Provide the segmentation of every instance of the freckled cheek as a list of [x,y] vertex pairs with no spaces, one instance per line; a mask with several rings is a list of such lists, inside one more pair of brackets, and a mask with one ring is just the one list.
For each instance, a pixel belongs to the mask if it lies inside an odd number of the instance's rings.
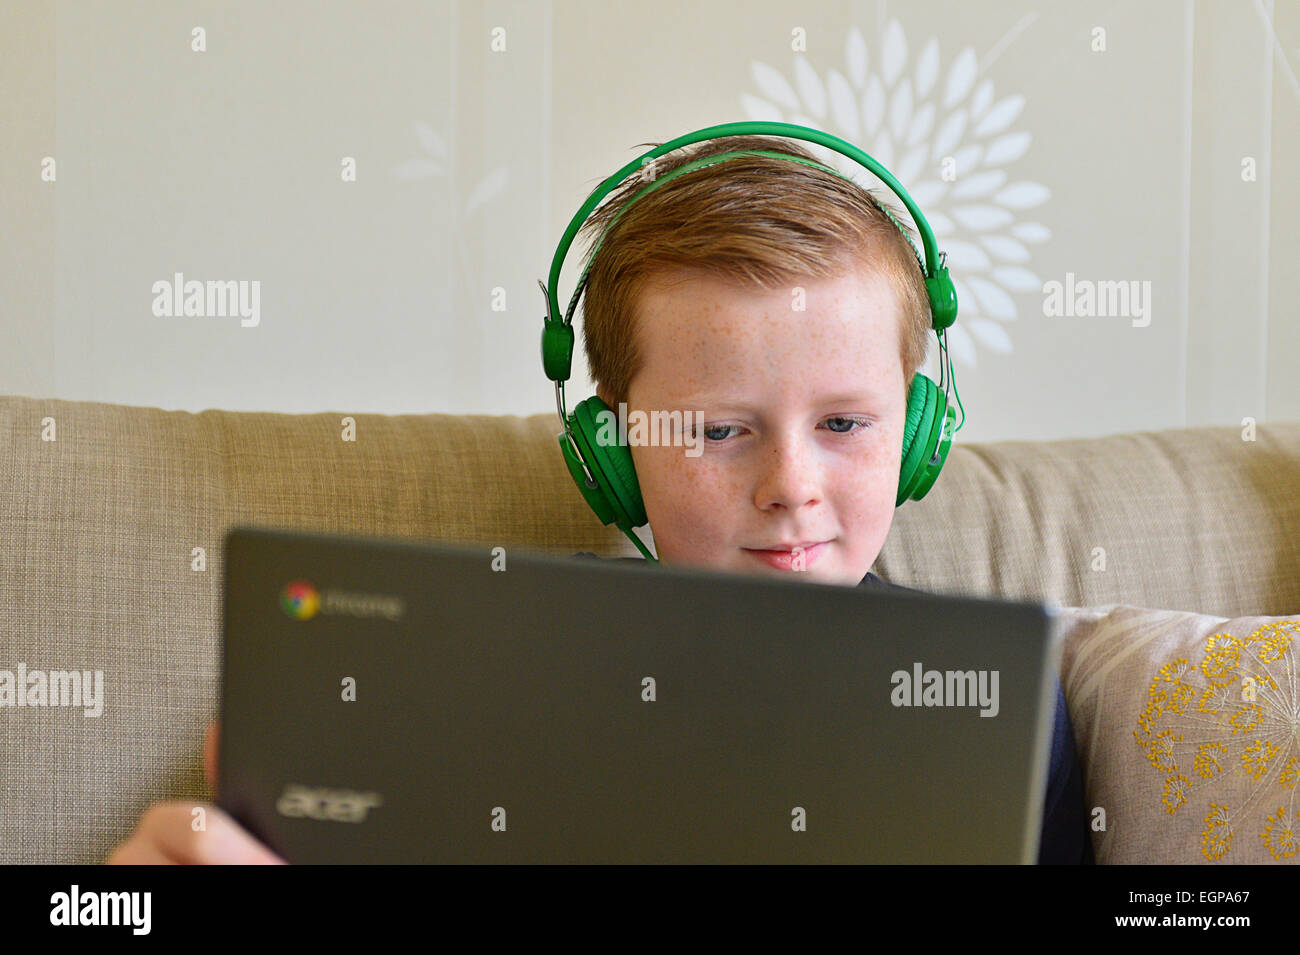
[[698,484],[699,470],[694,461],[685,459],[681,448],[646,446],[633,448],[633,458],[640,486],[649,507],[653,501],[665,515],[677,513],[691,504]]
[[900,459],[899,454],[873,454],[863,460],[860,467],[852,469],[848,480],[839,485],[840,500],[851,503],[848,511],[857,515],[857,520],[863,524],[875,524],[883,520],[891,520],[898,488]]
[[732,503],[737,492],[725,469],[701,457],[687,457],[681,448],[659,447],[634,448],[634,460],[649,516],[656,527],[686,536],[695,541],[703,540],[734,508]]
[[884,455],[872,462],[872,466],[864,471],[868,487],[874,492],[878,491],[881,487],[896,486],[899,478],[900,458],[898,454]]

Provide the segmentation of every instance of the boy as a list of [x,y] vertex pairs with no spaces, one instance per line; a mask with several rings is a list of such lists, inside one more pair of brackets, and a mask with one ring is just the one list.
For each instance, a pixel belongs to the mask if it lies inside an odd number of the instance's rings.
[[[898,487],[906,400],[913,376],[924,361],[932,328],[928,301],[915,249],[869,194],[840,177],[796,163],[763,157],[741,157],[691,172],[627,205],[645,183],[634,177],[618,188],[582,227],[593,242],[617,216],[589,269],[583,313],[584,344],[598,396],[612,409],[702,414],[704,454],[688,457],[680,446],[634,445],[630,449],[659,561],[762,574],[784,574],[801,565],[808,580],[847,585],[891,586],[869,572],[891,527]],[[1048,863],[1092,862],[1080,767],[1063,694],[1058,682],[1054,733],[1038,861]],[[742,149],[768,149],[814,159],[806,149],[786,140],[740,135],[702,142],[689,155],[655,160],[658,176],[693,158]]]
[[[921,271],[908,241],[865,190],[822,170],[778,159],[746,156],[693,171],[627,205],[644,183],[634,177],[622,185],[582,228],[593,240],[624,210],[603,240],[588,276],[583,322],[585,347],[598,394],[612,410],[683,412],[683,421],[703,421],[675,444],[633,445],[631,451],[659,561],[759,574],[800,573],[809,580],[851,586],[889,586],[869,572],[890,530],[898,488],[904,415],[911,379],[924,360],[932,326]],[[190,802],[155,805],[109,861],[281,861],[220,811],[210,806],[208,833],[190,832]],[[1079,767],[1060,685],[1039,862],[1092,861]],[[773,149],[812,159],[807,150],[782,140],[745,136],[705,141],[685,155],[657,160],[660,175],[691,158],[739,149]],[[210,780],[215,762],[216,731],[210,730],[204,751]],[[703,454],[686,455],[683,447],[703,442]]]

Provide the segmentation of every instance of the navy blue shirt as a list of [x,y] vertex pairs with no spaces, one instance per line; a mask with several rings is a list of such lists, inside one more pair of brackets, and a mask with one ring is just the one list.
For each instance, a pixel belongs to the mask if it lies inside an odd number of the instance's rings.
[[[1039,864],[1093,864],[1094,858],[1091,843],[1082,782],[1082,772],[1066,702],[1060,682],[1056,678],[1056,704],[1050,762],[1044,806],[1038,860]],[[877,586],[919,593],[924,592],[885,581],[869,572],[858,586]],[[584,552],[574,556],[596,558],[595,554]],[[617,559],[643,561],[640,556]]]

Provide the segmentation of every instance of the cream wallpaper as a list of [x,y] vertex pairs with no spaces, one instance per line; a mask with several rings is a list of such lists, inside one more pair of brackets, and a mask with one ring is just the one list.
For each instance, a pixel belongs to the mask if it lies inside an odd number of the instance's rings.
[[[0,392],[187,409],[530,414],[555,408],[538,355],[544,277],[564,227],[592,188],[647,147],[709,124],[773,119],[816,127],[856,143],[892,171],[926,211],[955,280],[962,310],[948,338],[967,421],[958,441],[1076,437],[1178,426],[1300,419],[1300,321],[1289,284],[1300,250],[1295,217],[1300,208],[1300,0],[1153,0],[1144,3],[912,2],[596,2],[306,2],[43,2],[8,0],[0,8],[0,341]],[[568,404],[592,392],[579,350]],[[564,270],[558,297],[566,304],[578,275],[576,248]],[[822,156],[874,188],[869,172],[823,149]],[[191,282],[203,283],[203,307],[185,307]]]

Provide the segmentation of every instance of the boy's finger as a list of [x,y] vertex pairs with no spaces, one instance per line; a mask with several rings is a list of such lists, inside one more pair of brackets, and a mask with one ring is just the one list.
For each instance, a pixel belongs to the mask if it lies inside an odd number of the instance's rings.
[[195,804],[179,802],[156,805],[147,815],[152,817],[146,823],[154,844],[169,857],[178,862],[192,864],[287,864],[283,860],[251,835],[220,808],[211,804],[203,804],[205,829],[198,831],[193,830]]
[[173,860],[168,857],[158,849],[144,840],[136,838],[128,841],[120,846],[107,858],[105,865],[150,865],[173,864]]

